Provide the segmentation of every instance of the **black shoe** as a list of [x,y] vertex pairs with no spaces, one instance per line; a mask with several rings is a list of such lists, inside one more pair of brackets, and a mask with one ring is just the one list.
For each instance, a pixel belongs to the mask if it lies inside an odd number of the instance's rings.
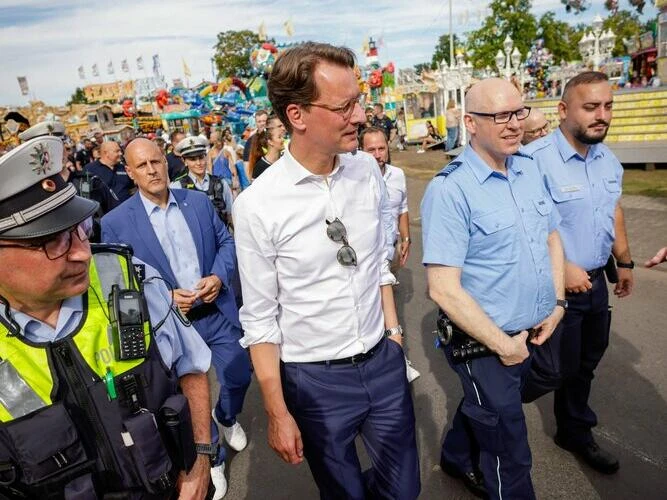
[[483,477],[481,472],[470,471],[465,473],[460,470],[457,466],[442,459],[441,458],[440,465],[442,470],[448,475],[457,479],[461,479],[466,488],[474,495],[479,498],[488,499],[488,493],[483,481]]
[[560,447],[575,454],[581,458],[592,468],[604,474],[612,474],[618,471],[620,465],[618,460],[610,453],[600,448],[598,444],[593,440],[585,445],[576,446],[568,443],[557,435],[554,439],[555,444]]

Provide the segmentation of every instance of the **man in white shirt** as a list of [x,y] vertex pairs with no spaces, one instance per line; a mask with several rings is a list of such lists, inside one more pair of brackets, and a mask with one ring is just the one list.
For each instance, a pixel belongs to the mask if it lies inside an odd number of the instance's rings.
[[[285,51],[274,66],[269,83],[269,100],[293,139],[282,157],[237,198],[233,209],[244,302],[240,316],[245,335],[240,343],[249,348],[268,417],[268,442],[287,463],[299,464],[305,455],[323,499],[379,497],[397,499],[414,499],[419,495],[420,486],[413,403],[409,392],[401,343],[402,330],[398,324],[391,285],[395,281],[387,263],[386,226],[390,224],[382,179],[373,157],[357,151],[357,127],[364,122],[363,101],[354,74],[354,55],[349,49],[309,42]],[[362,474],[354,443],[358,434],[364,440],[373,468]]]
[[387,189],[389,203],[393,218],[397,225],[397,229],[395,241],[395,249],[392,262],[392,273],[406,264],[411,243],[409,225],[406,178],[402,169],[389,164],[389,145],[383,130],[377,127],[370,127],[362,131],[359,138],[362,150],[372,155],[376,160]]

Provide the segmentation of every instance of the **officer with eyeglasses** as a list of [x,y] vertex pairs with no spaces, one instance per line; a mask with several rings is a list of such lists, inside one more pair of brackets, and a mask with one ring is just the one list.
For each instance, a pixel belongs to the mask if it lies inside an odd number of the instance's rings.
[[[306,458],[323,499],[366,498],[416,499],[420,489],[414,410],[408,382],[392,288],[395,279],[389,270],[388,251],[395,238],[395,221],[387,200],[386,189],[374,157],[358,150],[357,127],[365,121],[363,102],[354,73],[354,54],[347,48],[309,42],[284,52],[274,66],[268,86],[274,110],[290,133],[291,141],[283,156],[236,199],[233,211],[244,304],[239,314],[244,330],[243,345],[249,347],[268,418],[268,443],[285,462],[299,464]],[[363,438],[372,468],[362,473],[355,446],[355,437]]]
[[[464,395],[442,446],[441,465],[444,472],[463,481],[464,485],[476,496],[493,498],[532,499],[535,495],[530,475],[531,457],[521,399],[521,388],[529,367],[532,347],[548,339],[563,316],[563,251],[556,227],[560,220],[532,159],[519,151],[524,121],[532,111],[523,105],[520,94],[509,81],[489,78],[473,85],[466,95],[465,124],[471,140],[456,160],[447,165],[428,185],[421,206],[424,256],[430,296],[448,317],[451,339],[445,339],[445,356],[461,380]],[[476,346],[473,356],[469,346]],[[529,340],[528,329],[534,332]]]
[[524,122],[524,134],[521,143],[526,145],[548,134],[550,125],[542,111],[538,108],[531,108],[531,110]]
[[[210,351],[193,328],[180,321],[170,307],[171,296],[153,268],[145,267],[145,281],[133,268],[144,266],[121,247],[98,246],[92,249],[88,240],[98,203],[77,196],[75,187],[61,178],[63,142],[55,136],[32,138],[0,158],[0,324],[0,498],[129,498],[172,498],[178,490],[183,498],[205,498],[210,470],[208,455],[182,465],[178,451],[166,442],[161,411],[177,402],[184,412],[191,410],[191,425],[180,419],[183,430],[192,433],[195,441],[210,447],[209,408],[199,409],[209,400],[207,373],[210,363]],[[121,355],[112,333],[113,316],[109,292],[114,285],[140,295],[146,304],[142,327],[144,350],[128,358]],[[195,442],[189,441],[191,451],[196,452]]]

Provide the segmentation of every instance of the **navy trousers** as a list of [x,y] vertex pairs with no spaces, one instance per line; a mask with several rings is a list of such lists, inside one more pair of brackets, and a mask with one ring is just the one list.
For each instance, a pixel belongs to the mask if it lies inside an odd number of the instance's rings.
[[[357,364],[328,365],[309,363],[285,363],[281,365],[283,391],[288,408],[300,429],[304,446],[304,454],[323,499],[361,499],[371,498],[400,500],[417,498],[420,491],[419,463],[416,442],[414,408],[406,376],[406,367],[402,349],[397,343],[385,339],[372,358]],[[360,434],[373,466],[368,472],[362,473],[355,446],[355,438]]]
[[219,311],[193,321],[193,325],[211,350],[212,356],[211,363],[215,370],[220,387],[219,397],[215,406],[216,416],[223,425],[230,426],[235,423],[236,415],[241,412],[244,400],[251,378],[250,360],[247,352],[239,343],[242,333],[240,329],[234,326]]
[[605,277],[602,275],[592,280],[592,289],[584,293],[567,294],[568,309],[559,327],[562,331],[560,347],[561,369],[564,378],[561,386],[555,393],[554,408],[557,425],[557,434],[564,442],[577,446],[589,443],[593,439],[591,430],[597,423],[597,417],[588,403],[594,372],[609,343],[610,315],[608,304],[608,291]]
[[496,356],[473,359],[459,364],[452,363],[451,346],[447,346],[445,350],[451,366],[457,373],[462,383],[464,396],[455,414],[451,430],[446,434],[441,453],[442,459],[454,465],[463,473],[479,469],[483,473],[485,485],[491,499],[534,499],[535,495],[530,475],[532,462],[521,398],[521,390],[530,366],[530,357],[522,363],[514,366],[504,366]]

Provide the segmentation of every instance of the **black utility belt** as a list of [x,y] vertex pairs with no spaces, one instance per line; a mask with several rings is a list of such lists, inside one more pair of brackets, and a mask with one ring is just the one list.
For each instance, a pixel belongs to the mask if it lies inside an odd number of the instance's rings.
[[[463,362],[473,359],[492,356],[496,356],[496,353],[483,344],[466,333],[462,330],[449,319],[444,312],[440,311],[438,319],[436,332],[437,334],[436,347],[440,347],[451,346],[452,361],[457,364]],[[537,331],[534,328],[527,329],[529,334],[528,340],[534,337]],[[513,336],[520,333],[522,330],[511,332],[504,332],[510,336]]]

